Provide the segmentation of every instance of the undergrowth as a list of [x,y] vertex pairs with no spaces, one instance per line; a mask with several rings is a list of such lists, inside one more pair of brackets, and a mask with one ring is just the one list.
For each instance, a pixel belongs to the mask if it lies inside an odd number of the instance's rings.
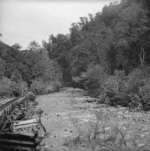
[[64,146],[66,146],[66,151],[149,151],[150,149],[150,130],[149,126],[150,122],[150,117],[148,114],[144,113],[138,113],[134,112],[132,113],[125,110],[119,113],[115,111],[113,111],[107,108],[108,109],[102,109],[99,111],[95,112],[95,119],[83,124],[79,124],[79,123],[76,118],[71,120],[76,129],[77,136],[71,137],[65,140]]

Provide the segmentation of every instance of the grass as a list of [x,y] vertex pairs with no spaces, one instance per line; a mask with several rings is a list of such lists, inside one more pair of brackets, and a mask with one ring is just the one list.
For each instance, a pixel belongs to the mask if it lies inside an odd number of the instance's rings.
[[142,112],[130,112],[124,108],[119,109],[111,108],[107,107],[109,108],[102,108],[98,111],[95,112],[95,117],[93,120],[89,121],[88,122],[81,125],[76,120],[72,120],[73,125],[75,126],[77,131],[76,130],[77,134],[74,138],[71,137],[65,141],[64,145],[67,147],[66,151],[149,151],[150,149],[150,116],[148,113]]

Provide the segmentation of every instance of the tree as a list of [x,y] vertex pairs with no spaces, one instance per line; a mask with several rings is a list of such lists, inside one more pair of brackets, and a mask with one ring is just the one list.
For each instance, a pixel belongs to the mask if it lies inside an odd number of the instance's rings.
[[11,78],[11,80],[15,82],[16,83],[20,83],[22,81],[22,77],[21,73],[17,70],[16,70],[12,73]]
[[38,42],[35,41],[31,41],[28,47],[28,50],[36,51],[40,50],[41,47]]
[[[121,20],[116,27],[118,31],[117,33],[118,35],[119,42],[124,46],[126,45],[130,47],[131,48],[136,49],[135,54],[136,55],[137,53],[137,56],[135,56],[139,58],[139,61],[142,66],[143,66],[145,62],[145,57],[146,55],[145,48],[148,42],[147,39],[148,41],[146,34],[147,36],[146,32],[148,31],[148,26],[147,28],[146,24],[148,21],[147,11],[143,9],[141,4],[133,3],[132,4],[125,8],[120,15]],[[126,43],[121,43],[121,41],[123,41]]]
[[49,42],[47,46],[47,48],[48,54],[50,59],[53,60],[58,63],[58,65],[61,69],[63,73],[63,80],[65,83],[69,83],[70,80],[71,82],[70,67],[70,52],[71,46],[70,37],[68,35],[58,34],[55,38],[52,34],[50,37]]
[[11,47],[17,50],[19,50],[23,47],[18,43],[16,43]]
[[5,69],[5,64],[4,60],[0,57],[0,78],[1,80],[4,75]]
[[[0,37],[3,37],[2,36],[2,34],[0,32]],[[1,38],[0,38],[0,42],[1,42]]]

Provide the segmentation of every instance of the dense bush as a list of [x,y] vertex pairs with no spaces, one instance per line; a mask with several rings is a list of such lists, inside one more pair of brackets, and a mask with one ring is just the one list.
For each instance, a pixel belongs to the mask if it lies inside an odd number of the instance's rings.
[[133,109],[140,109],[149,110],[150,108],[150,79],[148,75],[150,74],[149,69],[148,67],[134,69],[129,75],[125,75],[124,71],[120,71],[116,70],[114,74],[115,75],[109,75],[104,72],[100,67],[96,66],[85,72],[83,80],[85,86],[88,91],[88,94],[95,94],[95,96],[99,97],[99,102],[102,103],[106,103],[115,106],[119,105],[132,108]]
[[49,83],[45,82],[44,81],[40,79],[37,79],[33,81],[30,87],[30,91],[34,92],[33,93],[38,95],[43,94],[47,94],[52,92],[59,91],[59,89],[61,86],[62,85],[58,82],[53,82]]
[[76,85],[78,85],[78,87],[83,88],[86,90],[89,95],[95,96],[99,95],[104,88],[104,86],[103,88],[105,82],[108,77],[108,74],[104,72],[103,68],[97,65],[90,66],[89,67],[86,72],[82,73],[80,77],[75,77],[77,78],[73,80],[76,81]]
[[150,81],[148,81],[144,86],[140,87],[139,94],[140,92],[141,102],[143,106],[144,111],[145,110],[149,110],[150,108]]
[[12,82],[11,85],[11,87],[13,95],[14,96],[16,97],[25,95],[28,91],[27,83],[22,81],[21,81],[18,83]]
[[12,88],[11,87],[12,83],[10,79],[6,78],[2,78],[0,81],[0,97],[8,97],[13,96]]
[[30,91],[31,91],[36,94],[44,94],[46,89],[46,86],[42,80],[34,80],[31,85],[30,87]]
[[5,77],[3,77],[0,81],[0,97],[12,97],[16,96],[14,97],[20,96],[26,94],[28,90],[27,85],[26,83],[21,81],[18,83],[15,82],[10,80],[11,79],[9,79]]

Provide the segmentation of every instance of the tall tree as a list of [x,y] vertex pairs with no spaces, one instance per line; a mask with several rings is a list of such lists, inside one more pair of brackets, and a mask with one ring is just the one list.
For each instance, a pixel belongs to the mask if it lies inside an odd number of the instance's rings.
[[127,7],[121,12],[120,17],[121,19],[119,23],[117,24],[116,28],[119,41],[120,44],[128,46],[134,50],[134,55],[139,58],[139,61],[142,66],[144,65],[145,61],[146,53],[145,49],[147,44],[148,44],[147,33],[145,33],[149,30],[146,24],[148,20],[147,11],[143,9],[141,4],[133,3]]
[[40,50],[41,47],[38,42],[35,41],[31,41],[28,47],[28,50],[36,51]]

